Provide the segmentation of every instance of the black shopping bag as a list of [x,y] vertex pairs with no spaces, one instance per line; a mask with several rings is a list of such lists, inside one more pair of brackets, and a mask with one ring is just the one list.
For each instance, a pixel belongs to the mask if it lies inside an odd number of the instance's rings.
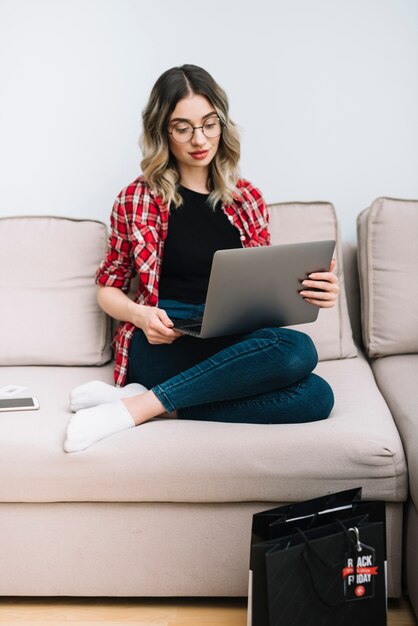
[[328,495],[317,499],[268,510],[254,515],[251,544],[248,626],[320,626],[354,624],[361,626],[372,623],[377,626],[386,625],[386,590],[385,507],[384,502],[361,501],[361,488]]

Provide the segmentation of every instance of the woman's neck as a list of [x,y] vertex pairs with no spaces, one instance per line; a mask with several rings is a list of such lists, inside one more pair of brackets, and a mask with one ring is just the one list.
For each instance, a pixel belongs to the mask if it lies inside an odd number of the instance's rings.
[[193,191],[200,193],[205,194],[209,193],[208,186],[208,169],[197,169],[193,168],[192,170],[180,171],[180,177],[179,181],[182,186]]

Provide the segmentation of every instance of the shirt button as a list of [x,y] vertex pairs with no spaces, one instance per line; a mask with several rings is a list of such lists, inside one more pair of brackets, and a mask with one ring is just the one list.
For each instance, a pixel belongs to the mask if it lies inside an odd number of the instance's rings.
[[245,240],[245,236],[243,235],[241,235],[240,238],[241,241],[244,241]]

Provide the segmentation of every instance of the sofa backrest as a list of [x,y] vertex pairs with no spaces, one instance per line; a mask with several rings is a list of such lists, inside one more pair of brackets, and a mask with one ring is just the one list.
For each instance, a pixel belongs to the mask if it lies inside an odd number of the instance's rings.
[[418,259],[418,201],[380,197],[359,215],[357,220],[358,236],[358,255],[361,298],[362,329],[364,346],[369,356],[373,358],[397,354],[418,353],[418,281],[417,277]]
[[101,365],[111,358],[109,327],[108,319],[96,302],[95,272],[104,255],[107,239],[106,226],[98,221],[69,219],[58,217],[12,217],[0,219],[0,365]]
[[334,206],[327,202],[292,202],[288,203],[278,203],[269,205],[270,211],[271,244],[294,243],[326,239],[333,239],[337,241],[334,257],[336,261],[335,273],[339,276],[340,294],[337,305],[333,308],[320,310],[317,322],[295,326],[294,328],[310,335],[316,345],[320,361],[353,357],[357,355],[357,350],[353,340],[351,326],[347,306],[343,268],[342,249],[340,240],[338,223]]
[[[57,217],[12,217],[0,219],[0,260],[1,264],[0,281],[1,315],[0,336],[0,365],[100,365],[111,359],[109,320],[97,304],[94,277],[96,270],[104,256],[107,242],[107,230],[105,224],[92,220],[80,220]],[[335,210],[332,204],[324,202],[304,203],[291,202],[270,205],[272,243],[288,243],[324,239],[334,239],[338,242],[335,257],[337,262],[336,269],[340,282],[340,297],[337,307],[320,311],[317,322],[294,327],[311,335],[317,347],[320,360],[351,357],[357,354],[352,335],[346,300],[341,247]]]

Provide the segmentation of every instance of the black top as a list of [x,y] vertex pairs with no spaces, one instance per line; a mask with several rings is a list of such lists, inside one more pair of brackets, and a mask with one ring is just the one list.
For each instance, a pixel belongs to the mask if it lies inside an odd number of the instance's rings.
[[179,191],[183,199],[183,205],[177,208],[171,204],[167,236],[165,241],[161,273],[159,281],[159,298],[176,300],[188,303],[205,303],[213,254],[218,249],[242,248],[238,229],[229,221],[228,216],[223,212],[220,201],[214,209],[207,203],[208,194],[202,194],[180,186]]

